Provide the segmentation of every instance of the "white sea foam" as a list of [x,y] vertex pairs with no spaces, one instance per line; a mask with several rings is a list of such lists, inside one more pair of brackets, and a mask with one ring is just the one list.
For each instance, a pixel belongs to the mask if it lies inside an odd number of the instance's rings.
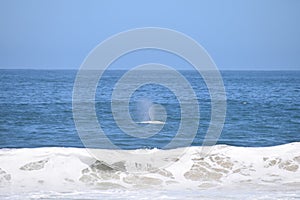
[[152,120],[154,121],[151,120],[149,121],[142,121],[137,123],[144,124],[164,124],[166,123],[162,121]]
[[[253,148],[247,147],[237,147],[222,145],[216,145],[208,156],[201,157],[200,151],[201,147],[189,147],[181,158],[174,157],[176,150],[160,150],[156,149],[150,150],[143,149],[139,150],[132,150],[131,153],[142,153],[146,156],[153,153],[160,153],[164,155],[160,159],[173,163],[163,168],[155,168],[149,160],[145,159],[147,163],[128,163],[125,157],[118,160],[110,160],[115,150],[101,150],[108,158],[104,161],[98,161],[89,155],[85,149],[77,148],[52,148],[0,149],[0,199],[52,199],[56,198],[65,199],[90,199],[109,198],[113,199],[152,198],[170,199],[181,198],[191,199],[208,198],[238,198],[250,197],[251,199],[264,196],[268,198],[281,197],[292,198],[300,197],[299,189],[300,185],[300,142],[277,146]],[[141,169],[140,173],[128,172],[127,167],[136,167],[137,172]]]

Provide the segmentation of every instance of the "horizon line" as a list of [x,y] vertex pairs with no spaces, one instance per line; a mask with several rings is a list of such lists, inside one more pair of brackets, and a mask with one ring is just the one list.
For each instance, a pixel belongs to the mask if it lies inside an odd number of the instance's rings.
[[[76,69],[72,68],[49,68],[51,69],[43,68],[1,68],[0,66],[0,70],[37,70],[44,71],[51,70],[56,71],[63,70],[61,71],[67,70],[72,71],[76,71],[80,70],[80,68]],[[220,71],[300,71],[300,66],[299,69],[217,69]],[[121,71],[119,70],[125,71],[132,70],[130,69],[115,68],[111,69],[105,69],[108,71]],[[197,69],[188,69],[180,68],[178,69],[174,68],[174,70],[187,71],[192,71]],[[149,70],[151,70],[150,68]],[[207,71],[209,71],[208,69]]]

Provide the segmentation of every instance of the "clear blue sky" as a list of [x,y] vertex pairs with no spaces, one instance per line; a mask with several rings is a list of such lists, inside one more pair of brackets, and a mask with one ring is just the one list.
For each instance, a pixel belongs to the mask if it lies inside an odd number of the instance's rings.
[[221,0],[194,1],[156,0],[147,1],[137,0],[114,0],[98,1],[84,0],[80,1],[72,0],[0,0],[0,68],[73,69],[78,69],[86,55],[100,42],[108,37],[121,31],[134,28],[151,26],[169,28],[182,32],[193,38],[206,48],[220,69],[261,69],[268,70],[289,69],[300,70],[300,0]]

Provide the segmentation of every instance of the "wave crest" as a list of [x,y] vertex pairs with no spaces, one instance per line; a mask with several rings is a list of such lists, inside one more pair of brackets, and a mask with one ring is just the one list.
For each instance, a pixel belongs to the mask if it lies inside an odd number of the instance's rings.
[[[278,146],[253,148],[247,147],[238,147],[222,145],[217,145],[207,157],[201,157],[200,151],[201,147],[189,147],[184,155],[180,158],[173,157],[175,150],[135,150],[133,151],[159,152],[163,151],[164,157],[160,158],[172,160],[173,164],[164,168],[155,168],[149,163],[132,163],[128,163],[126,158],[120,158],[120,160],[111,160],[111,162],[96,160],[89,155],[85,149],[75,148],[55,148],[13,149],[0,149],[0,191],[5,191],[9,189],[34,191],[39,190],[70,190],[87,188],[113,189],[120,188],[194,188],[233,187],[247,187],[251,186],[256,187],[268,187],[272,188],[284,185],[287,189],[299,188],[300,184],[300,175],[299,171],[300,159],[299,148],[300,150],[300,142]],[[128,172],[127,167],[134,167],[138,170],[143,168],[143,172],[139,173]],[[108,161],[113,150],[102,150]]]

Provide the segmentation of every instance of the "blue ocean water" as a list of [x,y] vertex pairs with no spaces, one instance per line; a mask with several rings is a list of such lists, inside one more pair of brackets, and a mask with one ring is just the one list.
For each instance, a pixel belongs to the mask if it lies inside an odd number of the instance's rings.
[[[73,70],[0,70],[0,148],[47,147],[57,146],[62,147],[84,147],[77,133],[72,115],[72,98],[73,86],[77,71]],[[270,146],[300,141],[300,71],[221,71],[227,96],[227,111],[225,125],[218,143],[239,146],[249,146],[253,147],[264,146]],[[116,124],[111,111],[111,95],[115,84],[126,71],[111,70],[105,72],[98,85],[96,96],[96,106],[97,116],[102,128],[109,139],[115,144],[124,149],[151,148],[161,148],[173,138],[179,126],[181,118],[179,102],[175,95],[168,89],[160,85],[148,84],[141,87],[133,94],[130,100],[130,109],[133,120],[138,121],[142,118],[141,107],[138,106],[141,99],[145,102],[149,102],[162,105],[167,111],[167,122],[159,134],[147,139],[139,139],[126,135]],[[191,84],[198,98],[200,109],[200,123],[197,135],[192,145],[201,145],[210,121],[210,96],[205,84],[201,77],[194,71],[179,71]]]

